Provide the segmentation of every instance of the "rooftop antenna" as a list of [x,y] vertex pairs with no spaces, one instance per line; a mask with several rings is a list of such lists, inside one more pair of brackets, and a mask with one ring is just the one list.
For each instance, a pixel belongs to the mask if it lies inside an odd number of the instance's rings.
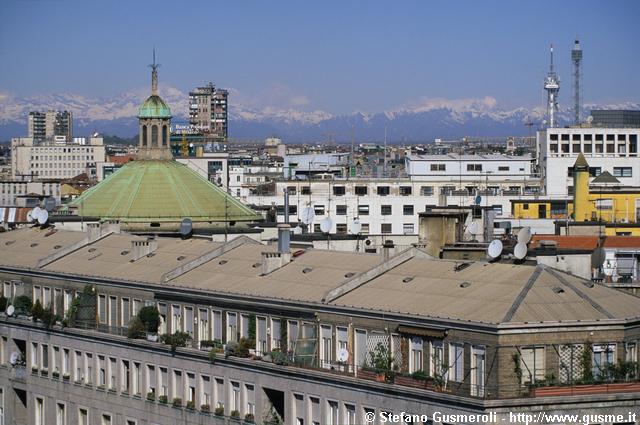
[[571,54],[571,58],[573,65],[573,90],[574,112],[574,124],[579,126],[580,122],[581,104],[580,100],[581,96],[581,75],[582,55],[582,51],[579,40],[576,37]]
[[559,79],[554,69],[553,56],[553,44],[550,45],[550,70],[544,82],[544,88],[547,92],[547,113],[549,120],[549,127],[551,128],[556,127],[555,114],[558,107],[557,99],[559,91]]

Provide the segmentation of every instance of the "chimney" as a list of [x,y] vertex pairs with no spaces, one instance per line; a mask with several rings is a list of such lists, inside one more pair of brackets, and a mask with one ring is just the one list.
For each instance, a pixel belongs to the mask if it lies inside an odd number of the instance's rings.
[[268,274],[280,268],[289,263],[291,259],[290,248],[290,224],[278,224],[278,252],[262,252],[262,275]]
[[98,223],[88,223],[86,224],[87,234],[88,238],[90,242],[92,242],[100,238],[102,230],[100,224]]
[[387,262],[392,255],[391,254],[395,247],[394,242],[391,240],[386,240],[383,244],[382,248],[382,252],[383,262]]
[[141,258],[153,253],[157,250],[158,244],[156,239],[151,237],[144,240],[132,240],[132,261],[136,261]]

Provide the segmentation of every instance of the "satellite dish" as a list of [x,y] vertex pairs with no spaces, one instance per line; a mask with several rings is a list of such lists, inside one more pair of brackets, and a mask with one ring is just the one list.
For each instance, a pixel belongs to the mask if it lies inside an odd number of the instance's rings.
[[357,219],[357,218],[353,220],[350,225],[350,232],[355,235],[359,234],[360,233],[362,229],[362,225],[359,219]]
[[532,234],[531,236],[531,231],[529,227],[524,227],[518,232],[517,237],[518,243],[522,243],[526,244],[531,240]]
[[322,232],[324,233],[328,233],[331,231],[333,223],[333,220],[329,217],[327,217],[320,222],[320,227]]
[[471,234],[473,235],[477,234],[479,229],[477,228],[479,227],[477,221],[473,221],[467,226],[467,231]]
[[342,348],[342,349],[339,350],[337,354],[338,360],[340,362],[347,362],[349,358],[349,353],[347,349]]
[[6,310],[6,314],[9,316],[13,316],[15,312],[15,307],[13,305],[9,305]]
[[587,117],[587,121],[588,123],[592,123],[593,121],[593,116],[589,115],[591,116]]
[[310,207],[307,207],[302,210],[300,218],[303,223],[307,225],[310,225],[313,221],[315,217],[315,213],[314,208]]
[[593,252],[591,256],[591,264],[592,268],[599,268],[603,265],[606,258],[605,250],[601,247],[600,247],[593,251]]
[[33,211],[35,210],[30,210],[27,214],[27,222],[32,223],[35,219],[33,215]]
[[11,353],[10,358],[10,364],[15,366],[20,360],[21,356],[22,355],[18,352],[15,351]]
[[47,223],[49,216],[47,210],[41,209],[39,214],[37,218],[38,222],[40,225],[44,225]]
[[494,259],[500,256],[502,252],[503,246],[502,242],[501,241],[496,239],[491,242],[488,247],[487,252],[488,256]]
[[40,207],[38,206],[36,206],[32,211],[31,209],[31,214],[34,221],[37,221],[41,211],[42,211]]
[[297,226],[292,229],[292,233],[296,235],[299,235],[303,233],[303,229],[299,226]]
[[514,254],[515,258],[520,260],[525,258],[527,254],[527,247],[526,243],[520,242],[518,242],[515,247],[514,250]]
[[478,194],[475,198],[475,205],[480,205],[482,200],[482,197],[479,195]]
[[182,237],[186,237],[190,236],[193,230],[193,224],[191,219],[189,218],[184,218],[181,222],[179,230],[179,232]]

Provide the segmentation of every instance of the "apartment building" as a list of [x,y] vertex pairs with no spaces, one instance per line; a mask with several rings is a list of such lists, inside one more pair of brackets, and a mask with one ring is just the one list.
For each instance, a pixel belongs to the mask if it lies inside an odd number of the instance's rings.
[[51,110],[44,112],[33,111],[28,114],[28,136],[39,141],[43,141],[47,140],[51,141],[56,140],[60,142],[71,142],[73,133],[73,114],[69,111],[58,111]]
[[638,157],[638,138],[640,134],[640,128],[568,127],[570,128],[549,128],[537,133],[538,156],[543,180],[547,195],[560,197],[572,194],[573,166],[578,156],[582,153],[588,162],[590,167],[591,180],[606,170],[618,179],[622,186],[633,187],[640,187],[640,161]]
[[50,197],[56,200],[56,204],[60,204],[61,199],[61,182],[58,180],[43,180],[33,181],[11,180],[0,180],[0,206],[33,206],[31,205],[20,205],[19,198],[28,197]]
[[189,93],[189,122],[195,131],[206,134],[213,138],[226,142],[228,135],[228,91],[223,89],[217,88],[210,82],[208,85],[197,88]]
[[[223,244],[201,239],[161,238],[145,245],[138,237],[96,228],[89,233],[28,229],[0,233],[2,294],[11,304],[28,297],[75,321],[48,327],[23,315],[3,316],[0,325],[0,398],[5,422],[14,424],[83,423],[148,425],[219,423],[361,424],[371,412],[379,424],[381,412],[425,415],[419,423],[433,423],[435,413],[494,413],[499,421],[508,419],[508,412],[624,414],[636,410],[640,401],[637,378],[610,375],[617,365],[637,360],[639,298],[542,266],[436,260],[414,247],[393,256],[312,250],[290,254],[283,238],[278,250],[241,237]],[[194,339],[186,346],[173,349],[153,339],[127,339],[127,328],[142,306],[156,306],[161,316],[159,333],[185,332]],[[250,343],[248,354],[227,351],[238,342]],[[228,347],[210,352],[211,342]]]
[[12,138],[11,145],[12,160],[11,169],[13,179],[69,179],[85,172],[91,179],[96,179],[102,174],[97,171],[105,161],[105,148],[102,137],[76,138],[71,143],[65,142],[41,142],[31,137]]

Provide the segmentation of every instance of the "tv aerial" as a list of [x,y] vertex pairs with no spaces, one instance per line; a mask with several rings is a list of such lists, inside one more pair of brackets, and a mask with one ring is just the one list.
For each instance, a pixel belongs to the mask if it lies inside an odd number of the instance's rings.
[[359,219],[358,218],[354,218],[350,225],[350,233],[356,235],[360,234],[360,233],[362,229],[362,225]]
[[518,243],[522,243],[526,244],[530,241],[532,236],[531,231],[529,227],[524,227],[518,232],[517,237]]
[[497,239],[495,239],[488,245],[487,252],[488,256],[493,259],[498,258],[501,254],[503,249],[503,245],[501,241]]
[[328,233],[331,231],[333,224],[333,220],[329,217],[327,217],[320,222],[320,228],[323,233]]
[[518,242],[514,248],[514,256],[516,259],[521,260],[525,258],[527,254],[528,249],[526,243],[520,242]]

